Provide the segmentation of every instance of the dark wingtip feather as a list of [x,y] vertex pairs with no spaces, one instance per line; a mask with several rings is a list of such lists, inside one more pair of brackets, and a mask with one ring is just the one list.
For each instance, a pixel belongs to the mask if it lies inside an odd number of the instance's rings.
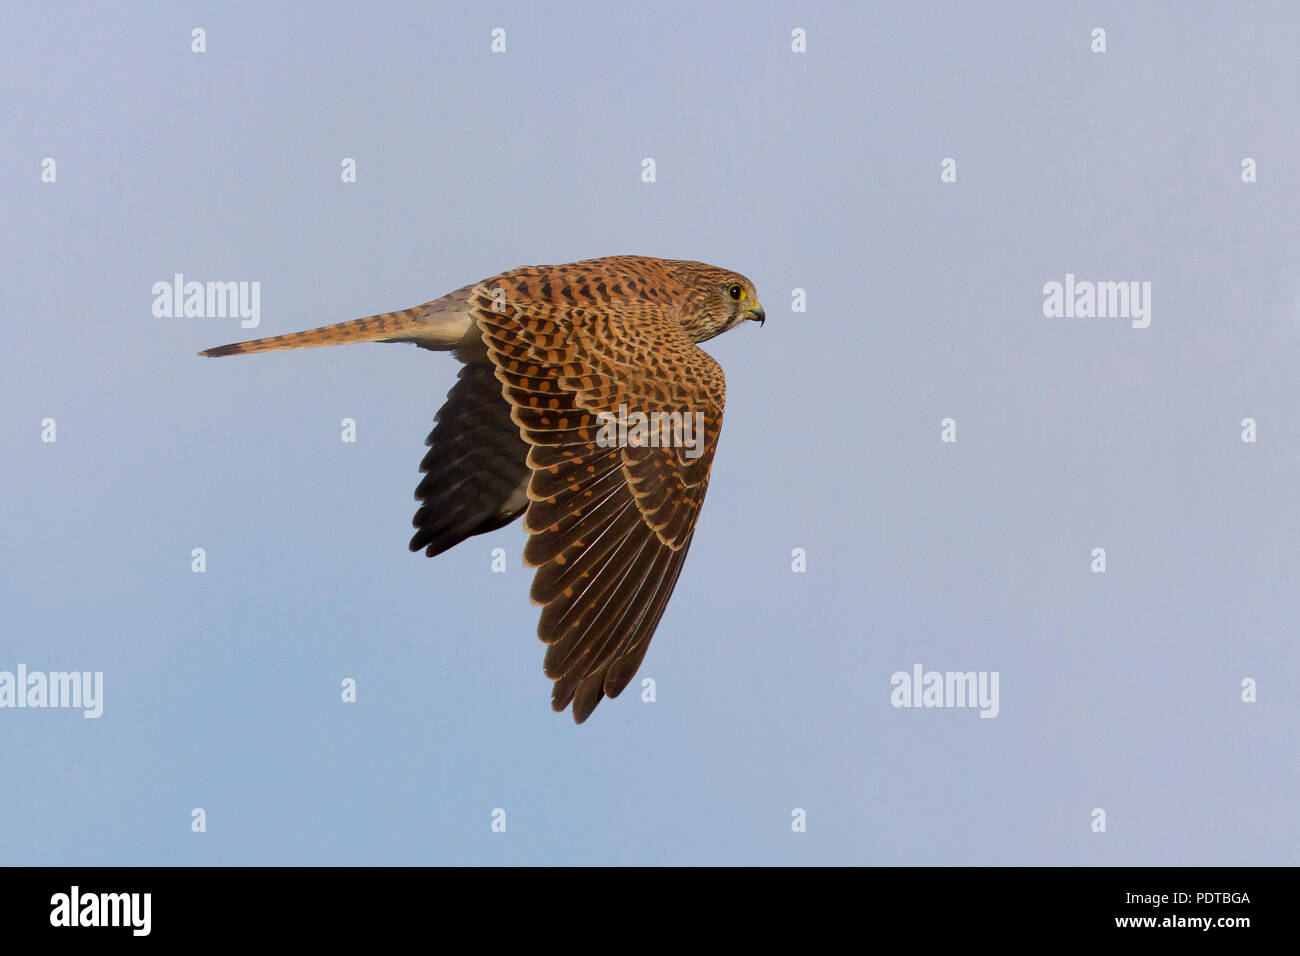
[[594,673],[589,674],[580,682],[573,695],[572,708],[573,718],[576,724],[582,724],[604,699],[603,682],[605,668],[601,668]]

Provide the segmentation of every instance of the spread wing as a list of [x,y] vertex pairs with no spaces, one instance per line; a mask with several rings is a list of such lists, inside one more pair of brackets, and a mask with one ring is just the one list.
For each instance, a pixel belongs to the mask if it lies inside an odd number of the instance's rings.
[[[537,568],[530,597],[542,606],[538,634],[547,645],[544,672],[554,680],[552,706],[558,712],[572,703],[575,722],[582,723],[605,696],[616,697],[636,673],[681,571],[708,481],[725,405],[725,383],[721,367],[686,336],[676,315],[638,302],[634,314],[522,296],[504,305],[492,297],[489,281],[470,294],[471,307],[513,418],[529,447],[525,563]],[[646,415],[647,426],[638,433],[636,412]],[[620,405],[627,428],[619,445]]]
[[510,417],[510,406],[502,400],[501,387],[491,362],[483,358],[466,363],[435,420],[435,426],[425,442],[430,447],[419,469],[425,474],[414,494],[421,504],[412,521],[416,529],[409,546],[412,551],[424,550],[431,558],[470,536],[492,531],[513,521],[527,507],[526,489],[530,471],[525,462],[528,448]]

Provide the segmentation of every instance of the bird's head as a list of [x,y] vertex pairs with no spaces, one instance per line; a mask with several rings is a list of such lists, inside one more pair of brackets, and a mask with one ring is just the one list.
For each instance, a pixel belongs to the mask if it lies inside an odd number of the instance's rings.
[[743,275],[696,262],[680,262],[678,274],[684,288],[682,315],[683,324],[689,336],[697,343],[703,342],[736,326],[748,319],[757,321],[762,325],[765,320],[765,312],[758,300],[753,283]]

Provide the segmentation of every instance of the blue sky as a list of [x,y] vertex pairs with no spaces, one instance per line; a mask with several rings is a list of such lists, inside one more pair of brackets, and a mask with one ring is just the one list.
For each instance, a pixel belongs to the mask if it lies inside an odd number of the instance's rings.
[[[1297,516],[1300,203],[1293,4],[1094,4],[1071,10],[1032,4],[557,4],[8,6],[0,16],[0,273],[3,524],[0,528],[0,669],[102,671],[104,712],[0,708],[0,862],[20,864],[1297,864]],[[206,361],[198,349],[408,307],[510,267],[622,253],[705,260],[753,278],[769,317],[707,343],[728,374],[726,422],[691,556],[639,675],[656,681],[653,704],[631,688],[580,727],[551,711],[518,523],[431,559],[406,551],[424,437],[458,369],[452,357],[386,344]],[[155,318],[151,286],[178,273],[195,280],[260,282],[261,326],[246,332],[235,318]],[[1044,317],[1044,285],[1070,274],[1084,280],[1151,282],[1151,320]],[[999,710],[891,707],[892,674],[924,669],[999,673]],[[358,441],[340,442],[341,419],[356,420]],[[494,547],[506,549],[507,573],[491,573]]]

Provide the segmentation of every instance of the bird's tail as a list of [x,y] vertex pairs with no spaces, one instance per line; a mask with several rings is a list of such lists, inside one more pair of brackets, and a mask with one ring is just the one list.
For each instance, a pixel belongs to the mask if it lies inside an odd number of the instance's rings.
[[461,344],[471,332],[478,334],[468,312],[466,302],[471,286],[440,299],[398,312],[380,314],[302,331],[224,345],[200,351],[201,356],[213,357],[366,342],[411,342],[434,350],[450,350]]

